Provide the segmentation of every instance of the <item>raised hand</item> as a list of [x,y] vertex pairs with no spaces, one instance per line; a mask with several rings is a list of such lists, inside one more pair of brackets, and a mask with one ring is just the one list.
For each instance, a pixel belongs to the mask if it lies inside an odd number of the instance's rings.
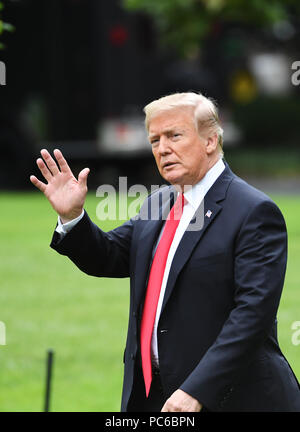
[[39,180],[34,175],[30,176],[30,180],[47,198],[55,211],[57,212],[63,224],[79,216],[82,212],[87,192],[87,179],[90,169],[86,168],[79,173],[78,180],[75,178],[68,164],[62,154],[60,150],[54,150],[54,155],[58,164],[58,166],[47,150],[43,149],[41,152],[42,158],[37,159],[37,164],[44,178],[48,182],[46,184]]

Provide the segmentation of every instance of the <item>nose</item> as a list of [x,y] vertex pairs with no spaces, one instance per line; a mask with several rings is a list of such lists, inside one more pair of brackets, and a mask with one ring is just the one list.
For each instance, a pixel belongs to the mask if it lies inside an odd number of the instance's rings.
[[159,143],[158,151],[160,155],[163,155],[171,153],[171,149],[169,139],[165,136],[161,136]]

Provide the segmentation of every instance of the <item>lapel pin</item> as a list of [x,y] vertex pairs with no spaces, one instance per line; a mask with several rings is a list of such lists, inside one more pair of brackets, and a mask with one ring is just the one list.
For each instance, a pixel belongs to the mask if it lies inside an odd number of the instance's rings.
[[206,217],[210,218],[212,214],[212,211],[208,210],[205,215]]

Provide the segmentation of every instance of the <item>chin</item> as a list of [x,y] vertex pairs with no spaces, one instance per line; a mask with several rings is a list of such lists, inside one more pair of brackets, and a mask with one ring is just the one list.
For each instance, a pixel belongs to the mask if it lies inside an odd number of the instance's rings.
[[171,172],[167,173],[162,173],[162,176],[165,180],[173,185],[179,185],[181,184],[183,180],[183,176],[178,174],[179,173],[172,172],[174,173]]
[[164,177],[165,180],[174,186],[181,186],[182,184],[182,179],[175,177],[170,176],[168,177]]

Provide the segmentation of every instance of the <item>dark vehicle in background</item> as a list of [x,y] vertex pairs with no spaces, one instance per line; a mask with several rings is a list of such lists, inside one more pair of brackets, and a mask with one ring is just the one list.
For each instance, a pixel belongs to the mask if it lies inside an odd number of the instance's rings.
[[[280,115],[281,121],[288,123],[298,111],[289,94],[275,93],[279,88],[283,89],[286,76],[277,76],[277,90],[269,86],[269,93],[264,94],[263,82],[270,84],[270,79],[262,76],[265,58],[251,38],[241,34],[236,26],[219,28],[207,41],[201,58],[180,59],[174,52],[162,48],[152,21],[142,13],[130,13],[121,8],[119,1],[79,0],[24,0],[16,2],[7,2],[5,9],[7,20],[15,25],[16,31],[6,37],[7,50],[0,52],[0,60],[5,62],[7,69],[6,86],[0,86],[0,188],[30,188],[29,175],[36,173],[35,160],[41,148],[60,148],[72,165],[75,173],[85,166],[92,168],[88,184],[93,188],[103,183],[117,184],[119,176],[128,176],[129,183],[157,184],[161,180],[156,171],[144,128],[142,107],[157,97],[176,91],[201,91],[217,100],[224,129],[226,149],[241,145],[245,142],[258,145],[260,138],[273,131],[276,139],[276,122],[265,121],[259,111],[261,106],[265,110],[278,109],[277,99],[284,102]],[[281,65],[285,69],[284,62],[289,62],[279,53]],[[268,55],[277,57],[271,46]],[[258,128],[253,127],[253,120],[258,119]]]

